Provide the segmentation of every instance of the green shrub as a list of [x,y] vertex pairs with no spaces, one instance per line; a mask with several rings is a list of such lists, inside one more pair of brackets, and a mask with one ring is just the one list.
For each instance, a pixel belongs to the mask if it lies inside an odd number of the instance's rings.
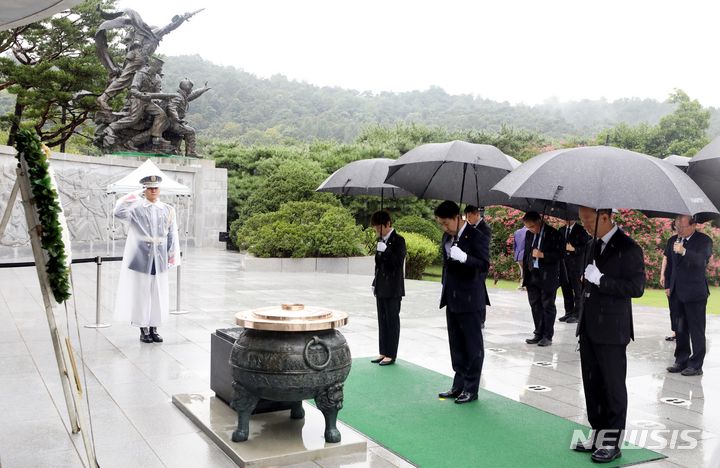
[[393,223],[393,227],[399,231],[405,233],[417,233],[424,236],[431,241],[439,243],[441,241],[443,233],[439,226],[433,221],[417,216],[404,216],[399,218]]
[[367,253],[362,228],[356,225],[352,216],[346,209],[326,203],[305,201],[284,203],[276,212],[254,214],[243,223],[236,221],[231,226],[231,236],[238,246],[259,257],[290,257],[294,258],[313,257],[338,257],[363,255]]
[[423,235],[416,233],[408,232],[402,234],[406,241],[406,247],[407,251],[405,269],[405,277],[409,279],[422,279],[422,275],[427,267],[432,264],[437,257],[438,245]]

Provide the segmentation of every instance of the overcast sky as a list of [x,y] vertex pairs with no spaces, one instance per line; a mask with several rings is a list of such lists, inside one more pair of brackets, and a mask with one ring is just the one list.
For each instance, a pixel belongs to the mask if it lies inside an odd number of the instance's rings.
[[452,94],[471,94],[495,100],[536,104],[553,97],[563,100],[634,97],[665,99],[674,88],[681,88],[704,105],[720,106],[720,37],[717,24],[720,12],[719,1],[615,0],[435,0],[286,0],[119,0],[119,8],[133,8],[151,25],[166,25],[173,15],[205,6],[205,10],[164,38],[157,52],[167,55],[198,54],[214,63],[235,66],[263,78],[275,74],[321,86],[337,86],[364,91],[398,91],[423,90],[435,84]]

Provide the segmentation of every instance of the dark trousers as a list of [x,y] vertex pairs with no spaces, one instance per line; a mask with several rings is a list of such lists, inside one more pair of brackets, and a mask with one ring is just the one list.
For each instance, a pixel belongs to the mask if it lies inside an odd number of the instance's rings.
[[676,332],[677,332],[677,324],[678,320],[677,313],[671,302],[671,300],[668,296],[668,305],[670,314],[671,330],[671,331]]
[[459,389],[469,393],[477,393],[484,359],[484,346],[481,325],[481,317],[477,312],[455,313],[446,308],[446,316],[450,351],[452,367],[455,372],[452,388]]
[[561,275],[561,287],[564,303],[565,315],[577,315],[579,312],[579,305],[581,297],[581,293],[582,285],[580,281],[581,273],[569,267],[566,268],[567,275]]
[[552,339],[554,332],[554,323],[556,315],[556,309],[555,302],[557,289],[542,289],[533,282],[532,279],[527,284],[527,294],[532,313],[535,328],[534,334],[543,338]]
[[706,351],[706,339],[705,335],[706,323],[706,298],[700,301],[686,302],[680,301],[675,294],[671,294],[670,301],[671,317],[673,312],[676,314],[676,337],[675,362],[681,367],[691,367],[697,369],[702,369],[703,364]]
[[391,358],[396,358],[399,341],[400,329],[400,320],[399,316],[402,297],[382,298],[376,297],[378,319],[379,341],[379,354]]
[[626,345],[613,345],[592,343],[582,332],[580,338],[580,352],[583,383],[589,422],[596,435],[606,439],[595,442],[599,445],[603,443],[610,446],[617,446],[620,440],[621,433],[625,428],[628,402],[626,384],[627,363],[626,352]]

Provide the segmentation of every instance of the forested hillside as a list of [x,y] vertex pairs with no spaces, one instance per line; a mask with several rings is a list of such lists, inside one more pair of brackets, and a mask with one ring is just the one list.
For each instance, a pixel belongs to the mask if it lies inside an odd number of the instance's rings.
[[[656,100],[629,98],[610,102],[602,100],[562,103],[552,100],[537,106],[514,105],[466,95],[451,95],[436,87],[423,91],[373,94],[339,88],[319,87],[277,76],[265,80],[235,68],[215,65],[197,56],[166,57],[164,89],[173,90],[181,78],[189,77],[200,87],[206,80],[214,90],[193,102],[188,120],[207,138],[239,138],[246,143],[279,144],[287,138],[302,140],[323,139],[351,142],[370,124],[386,125],[401,122],[411,122],[453,130],[470,129],[497,131],[504,125],[533,131],[552,138],[593,137],[602,130],[622,122],[632,125],[641,123],[656,124],[662,116],[672,112],[674,105]],[[720,126],[720,113],[712,108],[713,116],[709,134],[714,137]]]
[[[330,140],[348,143],[353,141],[369,126],[378,125],[391,126],[398,123],[414,123],[453,131],[466,130],[497,132],[504,126],[529,131],[557,140],[575,140],[592,139],[600,132],[621,123],[633,126],[643,123],[655,126],[661,117],[674,111],[675,104],[648,99],[629,98],[614,101],[596,100],[565,102],[550,99],[543,104],[535,106],[517,105],[466,95],[450,95],[438,87],[413,92],[376,94],[339,88],[321,87],[290,80],[280,75],[264,79],[236,68],[216,65],[196,56],[166,57],[164,87],[165,91],[174,91],[182,78],[189,76],[199,88],[206,80],[213,90],[192,103],[187,120],[196,129],[203,140],[236,140],[243,144],[281,144],[291,140],[297,141]],[[0,116],[12,112],[15,96],[0,90]],[[712,117],[707,134],[710,138],[720,133],[720,111],[710,107]]]

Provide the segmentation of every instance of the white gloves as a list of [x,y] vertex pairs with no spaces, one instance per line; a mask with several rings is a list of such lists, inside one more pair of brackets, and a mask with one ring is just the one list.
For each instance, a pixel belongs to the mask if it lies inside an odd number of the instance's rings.
[[467,259],[467,254],[457,246],[452,246],[451,250],[450,251],[450,258],[457,261],[461,263],[465,263]]
[[380,241],[377,243],[376,251],[381,253],[385,251],[387,248],[386,242]]
[[594,285],[600,286],[600,280],[603,275],[597,267],[594,260],[593,263],[588,265],[587,266],[584,273],[584,277],[591,283],[596,284]]

